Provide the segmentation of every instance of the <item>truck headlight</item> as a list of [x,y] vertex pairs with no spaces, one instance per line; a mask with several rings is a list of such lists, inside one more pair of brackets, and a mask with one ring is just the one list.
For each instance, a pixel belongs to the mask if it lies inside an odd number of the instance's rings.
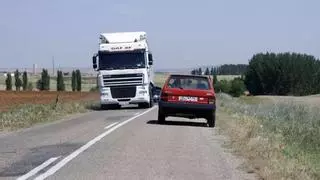
[[138,86],[138,90],[146,90],[147,88],[147,86],[143,85],[142,86]]
[[147,94],[147,90],[141,90],[140,89],[139,94]]

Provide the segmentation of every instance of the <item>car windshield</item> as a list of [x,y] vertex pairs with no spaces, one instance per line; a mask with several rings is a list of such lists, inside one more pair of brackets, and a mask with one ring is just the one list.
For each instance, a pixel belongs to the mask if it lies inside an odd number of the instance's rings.
[[209,83],[207,78],[203,77],[184,76],[183,76],[171,76],[169,81],[168,83],[168,87],[173,88],[190,89],[204,90],[208,90],[210,88]]
[[99,69],[102,70],[124,69],[141,68],[145,68],[145,56],[143,51],[138,51],[134,52],[128,52],[108,53],[100,53],[99,56]]

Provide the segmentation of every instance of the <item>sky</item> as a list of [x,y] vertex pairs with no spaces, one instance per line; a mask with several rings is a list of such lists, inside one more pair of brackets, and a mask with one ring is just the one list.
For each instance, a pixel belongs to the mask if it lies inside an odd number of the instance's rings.
[[236,64],[245,63],[256,53],[269,51],[278,52],[293,52],[305,53],[320,57],[320,0],[270,0],[266,1],[258,0],[200,0],[194,1],[178,0],[172,1],[166,0],[158,1],[136,0],[53,0],[0,0],[0,68],[31,68],[34,63],[41,67],[51,67],[53,56],[57,66],[64,67],[92,67],[92,56],[98,49],[99,33],[108,32],[131,31],[145,31],[153,54],[155,69],[176,68],[188,68],[200,65],[218,65],[228,63]]

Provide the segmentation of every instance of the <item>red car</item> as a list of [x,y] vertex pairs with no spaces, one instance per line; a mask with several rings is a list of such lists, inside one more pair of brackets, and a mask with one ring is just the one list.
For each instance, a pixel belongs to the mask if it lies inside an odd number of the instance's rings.
[[164,85],[162,89],[160,94],[160,98],[158,104],[158,123],[165,123],[165,118],[170,116],[175,117],[182,117],[191,119],[196,118],[205,118],[209,127],[215,127],[216,107],[216,97],[215,92],[211,78],[206,76],[194,75],[184,75],[174,74],[169,76]]

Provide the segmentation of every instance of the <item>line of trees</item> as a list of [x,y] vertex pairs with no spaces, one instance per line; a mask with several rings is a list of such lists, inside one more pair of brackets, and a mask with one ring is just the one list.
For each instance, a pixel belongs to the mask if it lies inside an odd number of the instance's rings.
[[199,68],[193,69],[191,72],[191,74],[196,75],[203,75],[201,74],[208,75],[242,75],[246,72],[248,65],[244,64],[224,64],[224,65],[212,67],[209,70],[209,67],[205,68],[206,69]]
[[315,94],[320,94],[320,60],[311,55],[296,53],[291,53],[287,52],[283,53],[271,53],[267,52],[265,53],[257,53],[250,59],[248,65],[238,64],[240,65],[223,65],[218,67],[206,68],[203,72],[203,69],[199,68],[192,70],[190,74],[201,75],[212,75],[215,80],[217,75],[241,75],[241,76],[230,81],[224,80],[214,81],[215,90],[218,92],[223,92],[228,93],[234,96],[238,96],[242,94],[247,90],[252,95],[288,95],[301,96]]
[[81,91],[82,83],[81,73],[80,70],[76,69],[78,70],[72,71],[72,75],[71,80],[72,91]]
[[[22,81],[20,77],[21,75],[21,74],[17,69],[14,73],[15,85],[16,91],[20,91],[22,86],[23,90],[26,90],[28,86],[27,71],[23,72],[22,79]],[[5,82],[6,84],[6,90],[11,91],[13,88],[12,78],[11,73],[7,73],[6,75],[7,77]]]
[[298,95],[296,96],[316,94],[320,93],[320,61],[313,56],[305,54],[293,53],[280,53],[276,54],[267,52],[268,53],[259,53],[253,56],[249,62],[248,69],[245,75],[245,83],[247,88],[252,95]]
[[[22,77],[22,81],[20,77],[22,75],[21,74],[17,69],[14,74],[16,91],[21,91],[21,86],[24,91],[33,89],[33,86],[31,82],[28,82],[28,75],[26,71],[23,72]],[[36,82],[36,86],[38,90],[45,91],[49,91],[50,89],[50,80],[51,78],[49,74],[47,69],[43,69],[41,73],[41,78]],[[82,82],[81,73],[79,69],[78,69],[72,72],[72,91],[81,91],[82,89]],[[65,85],[64,80],[63,72],[58,70],[57,73],[57,91],[65,91],[66,89]],[[11,91],[13,87],[13,82],[12,78],[11,73],[7,73],[6,84],[6,89],[7,91]]]

